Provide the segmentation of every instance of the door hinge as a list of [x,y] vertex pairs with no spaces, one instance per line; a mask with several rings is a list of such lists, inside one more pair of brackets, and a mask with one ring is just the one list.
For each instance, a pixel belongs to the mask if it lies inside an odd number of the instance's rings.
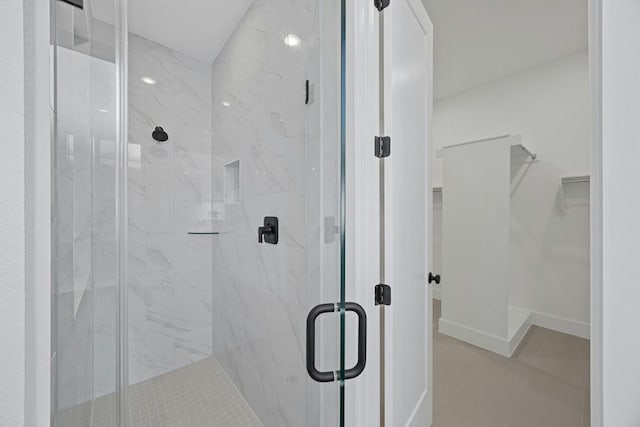
[[389,285],[379,284],[375,286],[375,305],[391,305],[391,289]]
[[379,158],[385,158],[390,155],[391,145],[391,137],[387,136],[375,136],[375,156]]
[[374,0],[374,5],[379,12],[380,10],[380,12],[386,8],[390,4],[390,0]]

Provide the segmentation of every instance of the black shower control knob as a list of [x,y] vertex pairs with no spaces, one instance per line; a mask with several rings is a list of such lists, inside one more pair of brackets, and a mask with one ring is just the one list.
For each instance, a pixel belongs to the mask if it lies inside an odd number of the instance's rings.
[[258,227],[258,242],[261,243],[277,244],[279,235],[279,222],[277,217],[264,217],[263,225]]
[[440,284],[441,280],[441,276],[439,275],[433,275],[430,271],[428,279],[428,283],[430,284],[434,282],[437,284]]

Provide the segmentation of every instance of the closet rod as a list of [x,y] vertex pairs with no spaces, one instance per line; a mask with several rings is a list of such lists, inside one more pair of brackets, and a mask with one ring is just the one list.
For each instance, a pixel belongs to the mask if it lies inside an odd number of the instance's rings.
[[584,176],[563,177],[562,180],[562,184],[575,183],[580,183],[585,182],[589,183],[590,181],[590,176],[588,175]]

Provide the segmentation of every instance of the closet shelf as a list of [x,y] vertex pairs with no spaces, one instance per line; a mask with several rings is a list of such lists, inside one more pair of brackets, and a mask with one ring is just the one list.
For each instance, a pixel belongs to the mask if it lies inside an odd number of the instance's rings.
[[534,161],[538,160],[538,154],[532,151],[522,143],[522,139],[521,135],[503,135],[494,137],[459,143],[445,146],[437,150],[436,151],[436,158],[442,158],[444,154],[444,150],[451,148],[474,144],[486,142],[504,138],[511,138],[510,145],[511,145],[512,153],[514,153],[514,150],[520,150],[523,152]]
[[564,184],[579,183],[589,183],[590,181],[590,175],[584,175],[580,176],[572,176],[562,177],[561,181],[564,186]]

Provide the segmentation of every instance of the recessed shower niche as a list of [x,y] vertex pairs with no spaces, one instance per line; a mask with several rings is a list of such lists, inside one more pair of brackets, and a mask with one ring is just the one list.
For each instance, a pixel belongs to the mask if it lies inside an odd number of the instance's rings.
[[235,204],[240,203],[241,198],[240,185],[240,160],[235,160],[224,165],[224,200],[226,204]]

